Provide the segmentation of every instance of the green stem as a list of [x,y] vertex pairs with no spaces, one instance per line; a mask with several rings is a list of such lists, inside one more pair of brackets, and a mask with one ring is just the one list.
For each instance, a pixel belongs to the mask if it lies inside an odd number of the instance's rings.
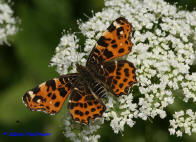
[[153,141],[152,136],[153,135],[152,124],[149,120],[146,120],[145,125],[145,142],[152,142]]

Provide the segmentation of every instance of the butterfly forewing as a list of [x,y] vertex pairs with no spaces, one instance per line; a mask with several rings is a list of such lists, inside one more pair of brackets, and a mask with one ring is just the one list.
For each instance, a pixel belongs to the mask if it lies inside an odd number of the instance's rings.
[[54,114],[60,110],[65,100],[70,93],[72,89],[72,85],[75,80],[76,79],[78,74],[69,74],[67,75],[58,77],[60,78],[55,78],[45,82],[25,93],[25,94],[23,97],[23,101],[30,110],[41,111],[43,111],[49,114]]
[[118,57],[128,54],[130,52],[133,45],[130,39],[131,37],[132,27],[130,23],[124,18],[123,17],[119,17],[114,21],[112,23],[98,40],[96,45],[91,52],[87,61],[87,67],[94,66],[97,64],[107,62]]

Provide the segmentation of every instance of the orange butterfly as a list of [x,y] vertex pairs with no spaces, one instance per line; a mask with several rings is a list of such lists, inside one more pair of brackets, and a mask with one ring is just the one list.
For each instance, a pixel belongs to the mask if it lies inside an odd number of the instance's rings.
[[135,69],[134,65],[130,62],[126,60],[113,61],[111,60],[127,54],[130,52],[133,45],[130,39],[132,28],[131,24],[123,17],[119,17],[114,21],[112,23],[98,40],[97,43],[90,54],[85,67],[77,64],[76,65],[78,73],[63,75],[57,78],[52,79],[43,83],[27,92],[23,97],[23,100],[27,107],[31,110],[43,111],[49,114],[54,114],[60,110],[66,98],[69,96],[68,104],[68,108],[73,119],[81,123],[88,124],[90,119],[94,119],[97,117],[101,117],[106,108],[103,102],[102,103],[102,99],[106,94],[106,89],[116,96],[126,95],[130,86],[137,82],[136,78]]

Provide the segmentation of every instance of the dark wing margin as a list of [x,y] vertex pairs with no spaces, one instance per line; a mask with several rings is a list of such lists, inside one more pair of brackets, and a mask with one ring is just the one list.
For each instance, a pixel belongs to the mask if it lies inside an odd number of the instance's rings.
[[59,112],[62,107],[65,100],[70,93],[71,93],[73,81],[74,82],[79,74],[75,73],[73,74],[63,75],[57,78],[52,79],[42,83],[36,87],[26,92],[22,99],[24,103],[30,110],[35,111],[42,111],[48,114],[54,114],[57,112]]

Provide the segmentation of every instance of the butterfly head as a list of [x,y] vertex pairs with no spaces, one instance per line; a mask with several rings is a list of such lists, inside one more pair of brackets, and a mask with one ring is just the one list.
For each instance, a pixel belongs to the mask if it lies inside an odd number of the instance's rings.
[[83,66],[77,63],[76,66],[76,68],[78,72],[84,74],[82,73],[86,71],[86,68]]
[[88,78],[92,77],[91,76],[91,73],[90,72],[86,67],[79,64],[76,64],[76,68],[78,72],[82,77],[83,78],[84,78],[88,80]]

